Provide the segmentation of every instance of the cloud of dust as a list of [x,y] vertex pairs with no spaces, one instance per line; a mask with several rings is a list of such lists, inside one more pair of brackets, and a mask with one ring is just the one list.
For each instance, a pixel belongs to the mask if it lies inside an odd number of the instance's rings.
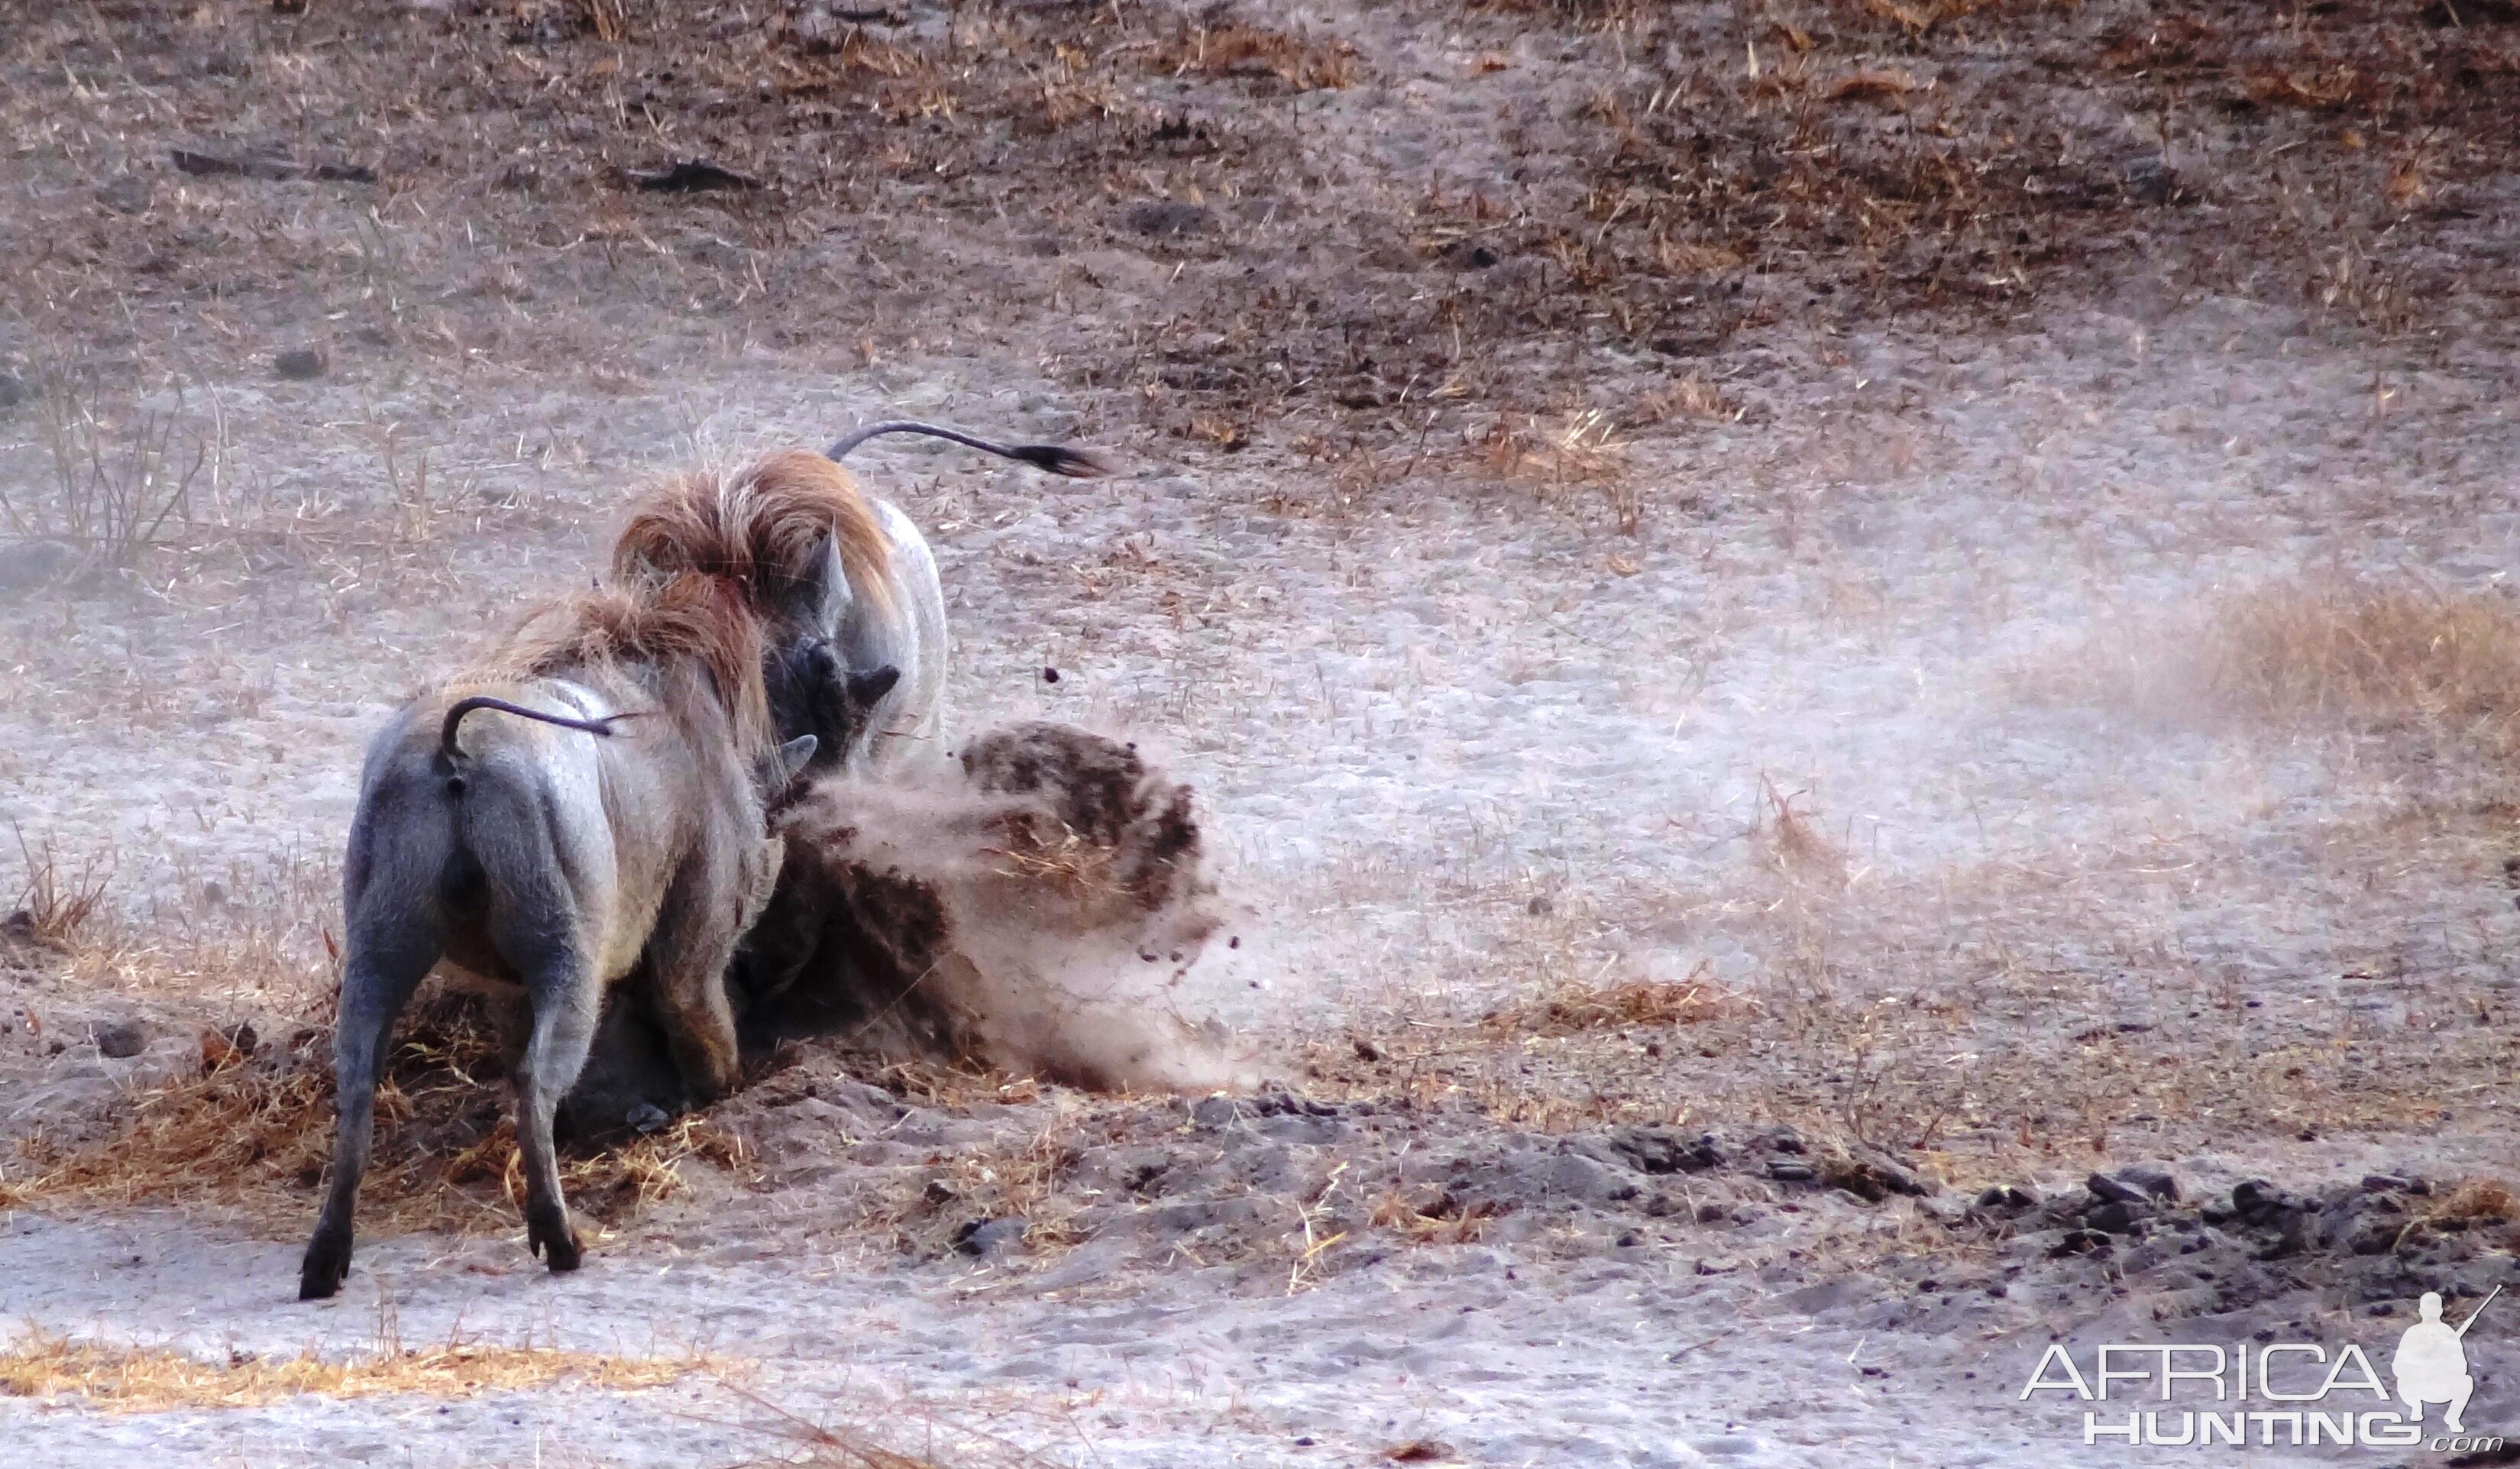
[[755,929],[739,976],[752,1022],[781,1035],[837,1035],[889,1054],[981,1061],[1009,1071],[1100,1090],[1201,1090],[1248,1081],[1215,1022],[1195,1023],[1181,1011],[1184,984],[1225,923],[1187,786],[1148,767],[1133,747],[1066,726],[1035,723],[994,731],[968,741],[959,760],[867,781],[834,777],[817,784],[776,823],[788,847],[779,892]]

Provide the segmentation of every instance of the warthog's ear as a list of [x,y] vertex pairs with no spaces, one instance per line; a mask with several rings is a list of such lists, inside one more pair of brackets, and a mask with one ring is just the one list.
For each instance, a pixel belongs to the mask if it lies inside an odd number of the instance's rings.
[[898,683],[901,674],[896,666],[884,665],[870,671],[849,674],[846,684],[847,698],[852,705],[861,708],[869,707],[886,695]]
[[761,757],[758,772],[764,796],[774,797],[785,793],[811,760],[818,746],[816,735],[805,734],[788,741]]

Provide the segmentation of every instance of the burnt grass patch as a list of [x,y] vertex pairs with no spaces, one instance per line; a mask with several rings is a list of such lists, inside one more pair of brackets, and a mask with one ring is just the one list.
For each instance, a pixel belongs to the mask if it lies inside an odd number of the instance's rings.
[[[677,331],[635,334],[637,351],[575,354],[618,374],[754,342],[864,366],[960,340],[1032,357],[1100,411],[1178,444],[1228,453],[1269,440],[1334,467],[1338,497],[1368,494],[1424,465],[1427,446],[1476,443],[1503,416],[1588,408],[1637,418],[1644,384],[1688,371],[1742,380],[1785,365],[1783,329],[2008,330],[2077,300],[2143,314],[2235,294],[2299,309],[2315,330],[2428,341],[2435,326],[2510,314],[2509,115],[2520,101],[2520,28],[2341,0],[2274,15],[2245,5],[1404,3],[1288,24],[1248,7],[463,4],[16,8],[1,124],[29,171],[0,244],[21,266],[25,321],[10,334],[154,354],[177,324],[207,312],[225,326],[203,349],[248,357],[277,329],[320,324],[353,372],[404,357],[513,365],[560,340],[631,345],[606,298],[674,305]],[[209,178],[178,173],[203,152],[292,161]],[[1698,432],[1703,422],[1645,413],[1637,428]],[[643,180],[736,180],[743,187],[659,190]]]

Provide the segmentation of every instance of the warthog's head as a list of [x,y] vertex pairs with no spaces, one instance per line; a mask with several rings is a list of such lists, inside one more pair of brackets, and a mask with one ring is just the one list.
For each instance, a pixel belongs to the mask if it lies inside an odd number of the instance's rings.
[[784,734],[812,734],[817,744],[804,770],[817,774],[845,766],[852,753],[863,746],[875,707],[899,682],[900,672],[890,664],[863,672],[849,669],[829,638],[798,640],[771,652],[764,674],[773,725]]
[[833,635],[856,599],[888,597],[889,545],[876,511],[844,468],[820,455],[799,451],[773,453],[735,472],[703,472],[686,475],[647,498],[615,543],[614,574],[629,581],[697,573],[735,585],[764,623],[773,646]]

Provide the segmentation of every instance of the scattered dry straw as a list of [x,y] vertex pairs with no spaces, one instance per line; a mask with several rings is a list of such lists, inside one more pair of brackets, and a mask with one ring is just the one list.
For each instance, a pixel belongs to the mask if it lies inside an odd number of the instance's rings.
[[1238,23],[1213,27],[1197,26],[1186,29],[1156,49],[1153,66],[1172,74],[1272,75],[1293,90],[1342,89],[1358,80],[1359,67],[1354,47],[1341,42],[1324,42]]
[[992,1220],[1022,1220],[1024,1248],[1045,1254],[1076,1244],[1085,1236],[1075,1220],[1081,1201],[1062,1185],[1084,1155],[1090,1139],[1084,1132],[1086,1114],[1062,1096],[1056,1111],[1029,1137],[996,1138],[944,1155],[935,1167],[900,1178],[895,1186],[870,1205],[869,1222],[892,1230],[898,1244],[934,1254],[961,1243],[973,1228]]
[[72,1401],[111,1412],[146,1412],[184,1408],[253,1407],[302,1394],[346,1399],[413,1393],[440,1399],[469,1399],[485,1393],[545,1388],[564,1381],[599,1390],[629,1391],[668,1385],[696,1368],[697,1363],[532,1348],[456,1345],[418,1351],[385,1351],[338,1362],[310,1355],[279,1359],[235,1353],[224,1361],[208,1360],[171,1350],[76,1341],[36,1332],[0,1353],[0,1394],[60,1403]]
[[[204,1072],[133,1095],[119,1127],[103,1143],[67,1155],[32,1146],[33,1175],[14,1182],[0,1180],[0,1207],[61,1202],[113,1206],[165,1202],[224,1206],[277,1226],[302,1227],[330,1157],[334,1094],[329,1070],[307,1058],[329,1052],[329,1039],[309,1029],[292,1052],[242,1065],[233,1046],[204,1044]],[[363,1185],[361,1226],[383,1232],[512,1228],[520,1217],[523,1182],[506,1088],[486,1026],[460,997],[442,997],[402,1025],[379,1100],[376,1161]],[[681,1191],[680,1164],[695,1157],[740,1173],[751,1163],[740,1139],[697,1117],[653,1135],[566,1164],[562,1180],[575,1210],[608,1222]]]
[[1490,1012],[1482,1021],[1482,1028],[1494,1033],[1564,1036],[1591,1030],[1673,1026],[1698,1023],[1737,1009],[1748,1002],[1740,996],[1703,978],[1703,966],[1688,979],[1674,982],[1636,978],[1600,987],[1572,979],[1556,985],[1532,1000],[1518,1002]]

